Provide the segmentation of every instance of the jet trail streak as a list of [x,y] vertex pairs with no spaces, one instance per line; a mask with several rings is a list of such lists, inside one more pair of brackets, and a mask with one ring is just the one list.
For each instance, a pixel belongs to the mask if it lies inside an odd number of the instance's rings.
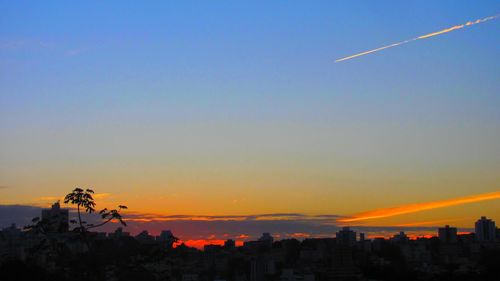
[[477,24],[498,18],[500,15],[494,15],[496,16],[485,17],[487,18],[479,19],[474,21],[470,21],[464,24],[458,25],[438,31],[410,39],[385,46],[371,50],[363,52],[353,55],[338,59],[334,62],[339,62],[347,60],[372,53],[376,52],[401,45],[415,41],[432,37],[443,34],[469,26]]
[[336,221],[341,222],[351,222],[382,218],[395,216],[405,214],[446,207],[489,200],[500,199],[500,191],[497,192],[474,195],[466,197],[444,200],[440,201],[428,202],[406,205],[396,207],[379,209],[374,210],[360,213],[354,215],[350,217],[339,219]]

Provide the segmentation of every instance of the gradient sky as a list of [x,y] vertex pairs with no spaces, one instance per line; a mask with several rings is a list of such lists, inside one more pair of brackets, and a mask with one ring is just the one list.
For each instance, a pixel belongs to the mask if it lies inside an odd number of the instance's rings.
[[[377,209],[444,200],[500,191],[500,19],[493,20],[446,34],[339,63],[335,59],[500,13],[499,1],[178,1],[138,3],[134,1],[48,1],[0,1],[0,204],[47,205],[77,186],[90,187],[103,194],[101,204],[123,203],[135,212],[160,214],[219,215],[243,215],[277,213],[326,214],[347,216]],[[368,221],[366,225],[452,224],[468,228],[482,214],[500,222],[500,201],[489,200]]]

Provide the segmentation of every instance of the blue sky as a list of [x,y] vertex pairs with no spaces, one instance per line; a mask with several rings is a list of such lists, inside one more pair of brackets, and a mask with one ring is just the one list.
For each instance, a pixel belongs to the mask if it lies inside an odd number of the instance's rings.
[[[334,66],[333,59],[497,13],[500,7],[497,1],[433,1],[385,1],[374,3],[359,1],[316,1],[312,3],[297,1],[252,1],[246,2],[220,1],[209,3],[201,1],[137,4],[130,2],[72,2],[2,2],[1,26],[2,92],[3,111],[13,112],[15,122],[30,122],[35,116],[17,113],[24,109],[47,116],[48,120],[62,123],[70,110],[82,115],[111,114],[130,109],[141,115],[159,107],[167,109],[153,117],[193,119],[218,118],[235,118],[247,121],[297,119],[313,122],[319,119],[370,119],[370,115],[383,111],[381,118],[392,118],[395,114],[411,121],[429,113],[436,119],[462,117],[452,111],[466,103],[473,103],[472,113],[483,121],[499,119],[498,113],[491,101],[498,102],[496,77],[498,52],[498,23],[491,22],[422,42],[415,43]],[[442,105],[436,113],[430,108],[434,102]],[[54,105],[62,110],[43,110]]]
[[[459,197],[479,193],[498,191],[500,162],[499,20],[494,20],[442,35],[340,63],[333,63],[336,59],[500,13],[500,2],[494,1],[173,1],[166,2],[102,1],[69,2],[64,1],[0,1],[0,168],[1,204],[31,204],[43,197],[62,196],[76,185],[93,186],[99,191],[114,194],[114,200],[128,203],[135,211],[167,213],[214,214],[285,212],[348,214],[374,208]],[[453,210],[458,216],[483,212],[500,214],[494,204],[481,208]],[[452,215],[437,212],[408,220],[441,220]],[[472,217],[462,223],[470,226]]]

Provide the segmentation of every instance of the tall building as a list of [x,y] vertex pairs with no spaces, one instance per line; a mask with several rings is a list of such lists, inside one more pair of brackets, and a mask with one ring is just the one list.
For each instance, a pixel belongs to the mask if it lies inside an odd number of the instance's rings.
[[352,246],[356,244],[356,232],[352,231],[349,227],[343,227],[340,231],[336,233],[336,235],[337,243],[343,245],[348,246]]
[[333,249],[332,262],[332,267],[327,273],[329,280],[359,280],[360,274],[359,270],[355,264],[353,254],[354,256],[354,247],[356,243],[356,233],[348,228],[350,227],[343,227],[340,231],[336,233],[336,237],[337,243]]
[[69,230],[68,215],[68,209],[61,209],[59,201],[52,205],[50,209],[42,209],[42,221],[46,222],[48,226],[47,228],[49,232],[66,232]]
[[440,241],[442,242],[449,243],[453,243],[457,242],[457,228],[448,226],[447,224],[444,228],[439,228],[438,231],[438,236]]
[[488,219],[484,216],[482,216],[475,224],[475,236],[477,241],[482,242],[492,242],[496,240],[496,229],[495,222],[490,219]]

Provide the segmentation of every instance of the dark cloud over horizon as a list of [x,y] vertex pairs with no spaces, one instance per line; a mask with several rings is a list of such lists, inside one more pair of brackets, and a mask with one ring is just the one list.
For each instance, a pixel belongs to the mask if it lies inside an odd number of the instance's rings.
[[20,227],[30,224],[31,220],[35,217],[40,216],[41,210],[42,208],[36,206],[24,205],[0,205],[0,228],[4,228],[11,225],[13,223]]

